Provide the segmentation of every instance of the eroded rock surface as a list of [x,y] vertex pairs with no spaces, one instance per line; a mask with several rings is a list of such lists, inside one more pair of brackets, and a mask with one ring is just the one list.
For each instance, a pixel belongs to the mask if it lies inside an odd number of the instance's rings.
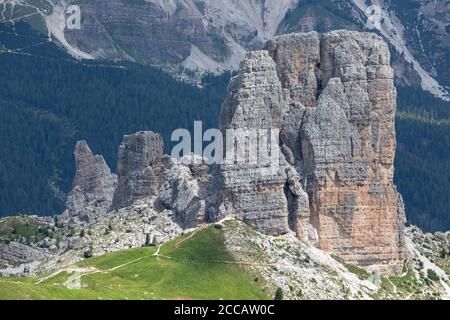
[[35,248],[32,248],[26,245],[16,242],[12,242],[8,244],[2,244],[0,248],[0,263],[20,264],[27,263],[37,260],[45,258],[45,254],[41,251]]
[[67,210],[66,214],[73,218],[88,222],[98,215],[106,212],[111,205],[117,182],[117,176],[111,172],[102,156],[93,154],[86,141],[80,141],[76,144],[74,153],[76,164],[76,174],[73,183],[73,188],[67,198],[66,204]]
[[[222,179],[222,202],[220,216],[234,216],[246,222],[261,232],[274,235],[284,234],[289,231],[289,219],[288,200],[285,194],[285,190],[287,183],[287,164],[278,144],[277,133],[281,128],[284,103],[281,85],[277,75],[275,63],[266,50],[248,53],[241,65],[239,74],[230,81],[228,96],[223,106],[221,117],[221,129],[226,135],[227,143],[232,142],[225,152],[233,154],[232,161],[221,166],[220,174]],[[269,155],[265,150],[279,154],[278,158]],[[257,153],[255,161],[251,161],[252,153]],[[229,129],[235,129],[242,130],[231,133]],[[244,157],[239,158],[239,148],[241,153]],[[234,155],[235,143],[238,149]]]
[[205,188],[208,180],[208,167],[202,164],[198,165],[193,164],[189,165],[185,165],[177,162],[169,157],[165,157],[164,162],[164,166],[165,170],[163,174],[164,181],[160,189],[156,204],[166,209],[172,210],[175,214],[175,221],[181,225],[184,229],[194,228],[205,222],[206,206],[206,192]]
[[[230,83],[229,93],[223,107],[221,128],[281,128],[281,145],[280,168],[285,168],[274,175],[259,176],[245,166],[223,167],[224,182],[224,203],[226,210],[248,222],[259,230],[271,234],[282,234],[288,231],[288,222],[301,238],[308,239],[306,233],[317,234],[317,243],[321,249],[338,255],[347,261],[385,273],[400,273],[403,265],[404,245],[403,236],[404,214],[403,203],[393,184],[394,160],[396,143],[394,122],[396,106],[396,94],[388,47],[377,34],[345,31],[337,31],[321,35],[315,33],[283,35],[267,43],[265,51],[249,53],[241,65],[240,72]],[[298,175],[299,184],[292,179]],[[304,187],[308,195],[301,193]],[[309,211],[304,207],[308,201]],[[285,176],[289,171],[290,179]]]
[[114,188],[110,172],[102,158],[95,157],[84,142],[77,146],[77,174],[68,207],[69,211],[84,212],[86,207],[99,207],[102,211],[112,200],[112,209],[126,208],[137,203],[151,204],[160,213],[171,212],[170,218],[183,229],[193,228],[205,222],[214,222],[230,217],[242,220],[260,232],[276,236],[294,232],[302,242],[312,244],[329,253],[338,255],[347,262],[386,274],[401,273],[404,259],[404,232],[405,216],[403,202],[393,183],[396,141],[394,124],[396,107],[396,94],[388,47],[377,34],[345,31],[336,31],[321,35],[314,33],[283,35],[268,42],[264,50],[248,53],[241,64],[239,73],[230,82],[227,97],[222,108],[220,127],[226,139],[226,162],[208,169],[206,165],[178,163],[163,154],[163,140],[159,134],[151,132],[140,132],[125,137],[119,149],[118,164],[118,184],[112,199],[108,196]]

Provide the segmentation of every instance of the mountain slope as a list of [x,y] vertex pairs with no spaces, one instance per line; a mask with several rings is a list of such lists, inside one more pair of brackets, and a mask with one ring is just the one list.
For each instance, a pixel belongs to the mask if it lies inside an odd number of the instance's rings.
[[397,18],[402,22],[404,31],[404,41],[415,58],[427,72],[442,84],[448,88],[450,85],[450,75],[449,71],[450,53],[450,1],[446,0],[430,1],[406,1],[390,1],[390,8],[394,11]]

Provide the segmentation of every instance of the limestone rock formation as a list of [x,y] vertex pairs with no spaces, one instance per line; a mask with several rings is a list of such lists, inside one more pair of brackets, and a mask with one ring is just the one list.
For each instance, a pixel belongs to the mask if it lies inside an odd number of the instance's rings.
[[182,163],[178,163],[173,159],[166,156],[164,159],[164,171],[163,173],[164,181],[160,189],[158,197],[156,201],[157,205],[175,212],[175,219],[178,224],[185,229],[194,228],[205,222],[206,199],[206,195],[205,187],[208,180],[208,167],[205,165],[185,165]]
[[[139,199],[161,211],[169,210],[181,228],[193,228],[204,222],[214,222],[226,217],[233,217],[246,222],[260,232],[270,235],[281,235],[294,231],[298,238],[351,263],[386,274],[401,273],[404,259],[404,232],[405,216],[403,202],[393,183],[396,141],[394,124],[396,107],[396,96],[388,47],[377,34],[346,31],[334,31],[321,35],[314,33],[283,35],[268,42],[263,50],[248,53],[241,64],[239,73],[230,82],[227,97],[222,108],[220,127],[225,137],[225,162],[210,169],[204,165],[178,163],[163,154],[164,143],[160,135],[152,132],[140,132],[124,137],[118,156],[118,184],[113,196],[111,208],[116,209],[135,204]],[[86,207],[97,206],[103,210],[111,200],[114,179],[102,158],[95,157],[84,142],[77,145],[77,175],[74,182],[74,190],[69,197],[68,208],[69,212],[84,212]]]
[[117,181],[117,176],[111,172],[102,156],[93,154],[86,141],[78,141],[74,152],[76,164],[76,174],[73,183],[73,187],[67,198],[66,204],[68,216],[76,218],[82,221],[90,221],[96,215],[106,212],[111,205],[113,196]]
[[[221,129],[226,133],[227,145],[226,155],[233,154],[232,161],[221,166],[220,172],[222,180],[222,197],[221,216],[232,215],[246,222],[260,231],[269,234],[277,235],[287,233],[289,229],[289,215],[288,200],[285,193],[285,188],[287,184],[287,164],[280,150],[279,144],[275,130],[280,130],[282,123],[282,113],[284,105],[281,84],[278,78],[274,61],[269,55],[267,51],[256,51],[248,54],[241,65],[239,74],[230,81],[228,96],[223,106],[221,117]],[[292,200],[292,205],[297,206],[295,215],[301,212],[308,212],[308,207],[304,208],[305,202]],[[238,152],[234,155],[235,143],[242,151],[243,159],[240,159]],[[296,187],[301,190],[291,193],[295,199],[302,191],[299,183]],[[251,161],[248,156],[257,153],[255,161]],[[264,154],[263,150],[270,150],[272,157],[267,157],[268,153]],[[230,129],[238,129],[242,131],[231,132]]]
[[161,184],[161,161],[163,154],[164,143],[160,134],[149,131],[124,136],[123,141],[119,148],[117,169],[118,171],[118,185],[114,195],[112,206],[113,209],[121,208],[131,204],[136,200],[157,195],[159,189]]
[[280,171],[273,175],[258,175],[253,167],[242,165],[222,166],[223,184],[223,203],[225,211],[241,218],[265,233],[282,234],[288,232],[288,225],[301,238],[316,241],[321,249],[338,255],[347,261],[385,273],[400,273],[403,265],[403,236],[404,214],[403,203],[393,184],[394,162],[396,142],[394,125],[396,105],[396,94],[388,47],[377,34],[346,31],[336,31],[321,35],[315,33],[283,35],[267,43],[265,51],[249,53],[241,66],[239,74],[231,80],[228,96],[223,107],[221,122],[222,129],[239,128],[281,129]]
[[179,163],[175,160],[163,154],[164,143],[162,138],[158,133],[148,132],[139,132],[132,135],[125,136],[118,152],[118,177],[111,173],[102,156],[94,156],[85,141],[78,142],[75,149],[77,168],[73,189],[68,196],[67,209],[62,217],[62,221],[85,222],[92,223],[97,221],[99,217],[110,211],[136,205],[153,205],[161,212],[167,209],[173,212],[174,220],[184,229],[193,228],[205,222],[206,210],[206,198],[216,190],[207,190],[210,176],[208,172],[208,166],[197,159],[192,158],[189,164]]

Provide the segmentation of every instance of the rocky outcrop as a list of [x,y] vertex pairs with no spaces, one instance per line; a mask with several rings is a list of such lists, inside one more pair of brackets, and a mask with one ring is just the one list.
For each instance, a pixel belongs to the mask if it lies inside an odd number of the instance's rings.
[[19,265],[45,259],[46,257],[45,253],[38,249],[16,242],[11,242],[8,244],[0,244],[0,265]]
[[209,178],[207,165],[202,164],[198,165],[193,164],[189,165],[185,165],[177,162],[169,157],[165,157],[164,162],[164,166],[165,170],[163,174],[164,181],[160,189],[156,204],[162,208],[172,210],[175,214],[175,219],[178,224],[185,229],[193,228],[198,226],[205,222],[206,210],[206,186]]
[[154,205],[159,212],[169,210],[174,213],[173,218],[184,229],[193,228],[205,222],[206,212],[206,200],[210,194],[213,198],[216,189],[208,190],[210,176],[208,172],[208,166],[191,156],[193,161],[187,161],[179,162],[163,154],[164,144],[162,137],[158,133],[150,132],[137,132],[132,135],[125,136],[118,152],[118,178],[112,174],[101,156],[94,156],[85,141],[78,142],[75,149],[77,168],[73,189],[68,196],[67,209],[62,216],[62,221],[77,224],[81,222],[93,223],[98,221],[99,217],[111,211],[144,203]]
[[118,152],[118,186],[115,192],[111,209],[123,208],[134,204],[138,201],[150,203],[155,203],[156,209],[160,211],[167,210],[174,212],[174,219],[181,227],[186,229],[195,227],[205,221],[205,211],[206,207],[203,186],[208,179],[208,168],[205,164],[196,165],[192,164],[186,165],[175,160],[163,154],[164,143],[160,134],[148,131],[125,136]]
[[115,209],[125,207],[140,199],[157,195],[159,189],[161,184],[161,161],[163,154],[164,143],[160,134],[149,131],[145,132],[140,132],[130,135],[124,136],[123,141],[119,148],[117,169],[118,171],[118,186],[114,194],[112,208]]
[[221,166],[224,179],[223,202],[226,211],[248,222],[259,230],[271,234],[282,234],[288,231],[288,225],[303,239],[311,238],[321,249],[338,255],[347,261],[385,273],[400,273],[403,265],[403,227],[405,219],[402,201],[393,184],[394,160],[396,143],[394,123],[396,106],[396,92],[393,82],[393,71],[389,65],[390,57],[388,47],[377,34],[337,31],[321,35],[314,33],[285,35],[268,42],[266,50],[250,53],[241,65],[239,74],[231,81],[227,99],[223,105],[221,128],[241,128],[281,129],[281,142],[280,171],[273,175],[260,175],[251,167],[239,165]]
[[72,191],[68,195],[66,203],[67,210],[66,214],[73,218],[76,218],[82,221],[90,221],[96,215],[106,212],[111,205],[113,196],[117,181],[117,176],[111,172],[102,156],[93,154],[86,141],[80,141],[76,144],[74,153],[76,164],[76,174],[73,183]]
[[[221,130],[225,133],[227,141],[226,155],[231,161],[221,166],[222,187],[220,217],[231,215],[246,222],[261,232],[275,235],[287,233],[289,229],[289,204],[285,192],[288,181],[286,173],[288,166],[280,150],[277,133],[281,128],[284,103],[281,85],[277,75],[275,63],[266,50],[248,53],[241,65],[239,74],[230,81],[228,96],[224,103],[221,116]],[[294,215],[300,215],[310,210],[302,207],[306,202],[293,200],[303,191],[298,183],[294,192],[289,192],[292,196],[292,207],[296,207]],[[252,153],[256,153],[255,161],[251,161]],[[263,153],[270,150],[271,157]],[[243,157],[238,154],[241,149]]]

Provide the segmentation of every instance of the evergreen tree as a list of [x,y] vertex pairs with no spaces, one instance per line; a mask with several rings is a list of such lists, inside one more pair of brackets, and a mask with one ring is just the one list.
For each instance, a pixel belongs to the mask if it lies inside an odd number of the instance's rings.
[[283,292],[281,288],[279,287],[278,287],[275,293],[274,300],[283,300]]

